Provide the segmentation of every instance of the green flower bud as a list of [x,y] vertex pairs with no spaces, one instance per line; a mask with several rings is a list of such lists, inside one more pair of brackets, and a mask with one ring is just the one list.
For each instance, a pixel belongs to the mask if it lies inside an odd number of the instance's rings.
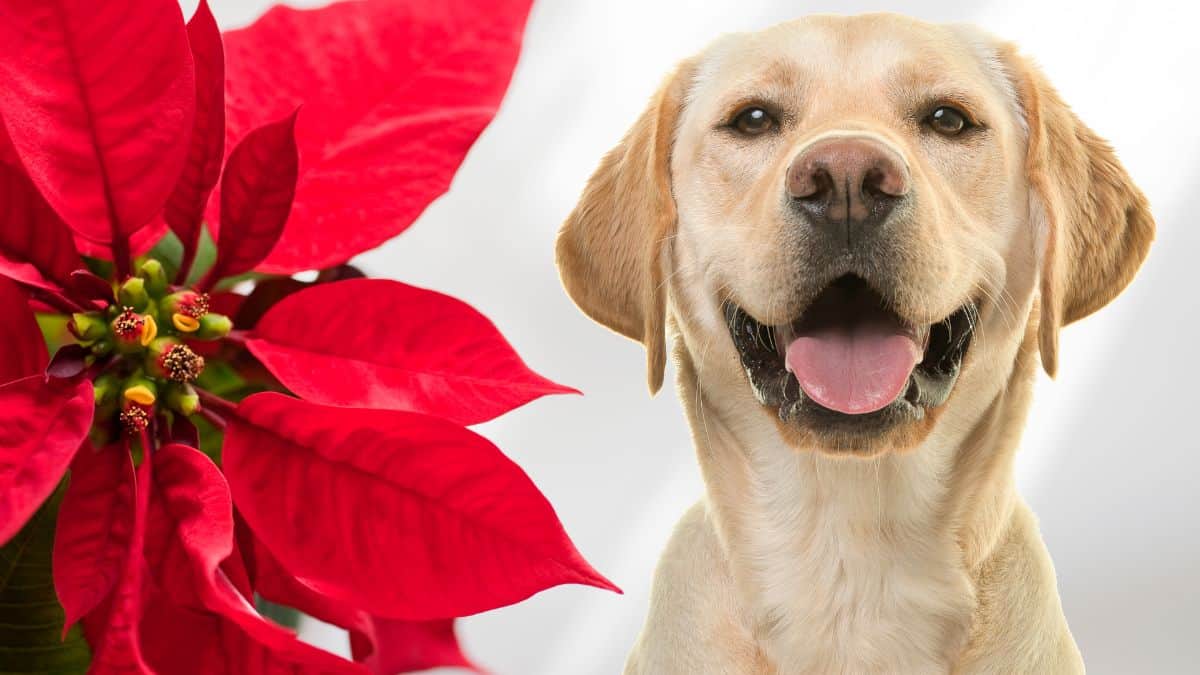
[[98,407],[109,406],[115,401],[120,385],[117,377],[111,373],[107,373],[97,378],[94,383],[93,389],[95,402]]
[[231,319],[224,315],[211,313],[207,313],[199,319],[199,328],[194,332],[194,337],[205,340],[210,340],[222,338],[229,334],[233,326]]
[[144,311],[149,304],[150,299],[145,287],[145,280],[140,277],[131,277],[123,283],[119,290],[118,297],[120,304],[126,307],[130,307],[139,312]]
[[94,312],[74,313],[68,324],[68,330],[77,338],[82,341],[88,342],[100,339],[108,334],[108,326],[101,314]]
[[179,341],[171,337],[159,337],[151,341],[148,347],[147,359],[155,359],[161,357],[163,353],[180,344]]
[[148,259],[141,266],[138,272],[138,276],[145,280],[145,287],[150,296],[157,298],[161,298],[167,292],[169,285],[165,269],[161,263],[155,259]]
[[90,348],[94,356],[101,357],[110,353],[114,349],[114,344],[112,340],[108,338],[103,338],[92,344]]
[[109,373],[100,376],[94,383],[94,395],[96,406],[94,417],[96,421],[89,433],[89,437],[93,446],[101,449],[113,440],[113,426],[109,423],[116,419],[125,402],[121,396],[123,383],[115,374]]
[[169,408],[186,416],[190,416],[199,408],[200,402],[198,394],[193,386],[185,383],[171,385],[167,392],[167,403]]

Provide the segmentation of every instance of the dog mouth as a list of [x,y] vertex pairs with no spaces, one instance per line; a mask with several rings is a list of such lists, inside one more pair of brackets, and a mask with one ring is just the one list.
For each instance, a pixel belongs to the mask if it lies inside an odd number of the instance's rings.
[[943,404],[951,393],[969,348],[978,311],[975,303],[969,302],[944,319],[929,325],[912,325],[890,309],[884,298],[859,276],[845,274],[826,287],[797,319],[782,325],[764,325],[730,300],[724,303],[724,315],[741,362],[757,399],[764,405],[777,410],[781,420],[817,431],[834,431],[853,434],[877,434],[899,424],[922,419],[927,410]]

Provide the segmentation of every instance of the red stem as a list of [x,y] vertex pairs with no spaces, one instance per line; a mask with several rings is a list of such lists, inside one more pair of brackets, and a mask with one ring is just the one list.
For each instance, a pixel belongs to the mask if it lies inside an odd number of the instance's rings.
[[220,429],[224,430],[228,423],[226,419],[215,412],[204,407],[200,407],[197,411],[203,418],[213,425]]
[[130,275],[131,265],[131,256],[129,248],[129,242],[127,237],[117,235],[115,231],[112,243],[112,249],[114,258],[115,274],[115,278],[119,281],[123,281]]
[[154,447],[153,439],[147,428],[142,430],[140,433],[140,437],[143,447],[144,457],[143,461],[148,461],[155,448]]
[[86,312],[86,309],[68,298],[54,291],[38,288],[31,288],[31,296],[53,307],[66,314],[70,314],[78,312]]
[[110,371],[120,362],[115,356],[110,355],[94,362],[87,370],[87,378],[93,380]]
[[198,388],[197,392],[202,404],[201,410],[208,408],[214,412],[218,412],[227,415],[235,415],[237,406],[233,402],[229,401],[203,389]]
[[175,284],[180,285],[186,284],[187,279],[194,264],[202,232],[202,225],[197,225],[195,229],[195,234],[192,242],[183,242],[184,246],[184,251],[180,266],[175,279]]
[[242,329],[234,329],[224,338],[238,345],[244,345],[248,339],[249,331]]
[[214,273],[218,272],[218,268],[219,258],[214,264],[198,282],[194,287],[197,292],[204,293],[208,292],[215,283],[221,279],[214,276]]
[[194,262],[195,256],[195,252],[188,248],[185,249],[181,263],[174,280],[175,285],[184,285],[189,275],[190,270]]

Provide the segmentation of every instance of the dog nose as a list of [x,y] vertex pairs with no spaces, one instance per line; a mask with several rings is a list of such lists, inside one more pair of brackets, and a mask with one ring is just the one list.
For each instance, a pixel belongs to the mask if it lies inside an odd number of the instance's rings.
[[850,137],[818,141],[797,156],[787,170],[786,185],[793,206],[801,212],[812,226],[828,230],[851,242],[855,235],[864,236],[879,226],[893,209],[910,191],[909,169],[895,151],[872,139]]

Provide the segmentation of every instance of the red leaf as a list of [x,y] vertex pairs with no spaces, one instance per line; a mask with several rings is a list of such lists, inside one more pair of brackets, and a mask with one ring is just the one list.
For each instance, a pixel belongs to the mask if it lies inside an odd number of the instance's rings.
[[[300,281],[292,277],[281,276],[259,280],[236,313],[234,324],[237,328],[248,329],[253,328],[261,317],[283,298],[296,292],[315,285],[365,277],[362,271],[351,265],[340,265],[322,270],[313,282]],[[228,315],[230,312],[220,311]]]
[[282,116],[303,102],[306,110],[296,133],[302,161],[293,213],[278,245],[259,269],[279,274],[328,267],[376,246],[406,229],[436,197],[444,192],[470,146],[496,113],[516,61],[530,0],[448,0],[440,2],[346,2],[307,12],[276,6],[248,29],[226,33],[227,75],[227,144],[264,120]]
[[370,643],[360,636],[351,635],[351,644],[355,660],[366,664],[373,675],[393,675],[444,667],[465,668],[480,674],[484,672],[464,655],[457,641],[454,619],[446,619],[418,622],[372,617],[370,621]]
[[239,308],[237,313],[234,317],[234,323],[237,328],[249,329],[254,327],[264,314],[286,297],[299,291],[310,287],[315,284],[306,282],[287,276],[264,278],[255,284],[253,289]]
[[45,369],[45,375],[52,378],[69,379],[78,376],[88,367],[87,359],[90,355],[90,351],[82,345],[73,343],[60,346]]
[[0,219],[0,274],[30,285],[51,289],[66,285],[70,274],[83,264],[75,247],[71,231],[45,201],[21,169],[0,162]]
[[55,587],[66,616],[63,634],[79,619],[97,607],[118,582],[132,541],[136,506],[134,469],[128,452],[118,443],[97,450],[87,445],[80,449],[71,465],[71,477],[68,489],[59,510],[53,554],[53,574]]
[[297,109],[290,117],[261,127],[248,134],[230,155],[222,178],[221,207],[221,226],[218,237],[217,259],[202,286],[207,286],[221,278],[249,271],[264,259],[276,244],[287,220],[295,191],[298,159],[294,133]]
[[245,671],[234,670],[243,662],[249,663],[245,650],[250,646],[238,630],[215,614],[184,608],[171,602],[161,590],[149,588],[141,628],[141,637],[147,663],[160,675],[250,675]]
[[12,143],[2,119],[0,119],[0,163],[19,168],[21,165],[20,158],[16,155],[15,150],[12,146]]
[[0,276],[0,324],[4,325],[0,333],[0,384],[41,373],[48,363],[48,354],[44,339],[24,291],[9,279]]
[[196,245],[205,208],[210,193],[219,178],[224,149],[224,58],[220,33],[206,1],[202,0],[187,27],[187,34],[195,67],[195,114],[188,154],[179,180],[164,207],[164,219],[178,236],[187,250],[192,250]]
[[196,449],[172,443],[156,451],[153,457],[155,468],[155,496],[151,503],[146,551],[147,561],[155,572],[161,586],[174,603],[199,609],[207,607],[205,593],[214,583],[213,579],[220,564],[233,550],[232,528],[233,524],[232,507],[225,482],[211,461]]
[[56,487],[90,428],[94,406],[91,381],[82,380],[74,381],[44,378],[41,374],[0,385],[0,544],[8,541],[21,527]]
[[233,552],[233,516],[228,487],[220,471],[209,458],[196,449],[180,445],[168,445],[152,455],[155,466],[155,490],[149,518],[146,555],[150,567],[157,572],[166,596],[172,604],[218,616],[230,625],[221,627],[223,635],[236,637],[239,646],[232,652],[247,660],[231,671],[239,673],[276,672],[362,672],[351,663],[299,641],[293,634],[261,617],[237,589],[219,565]]
[[170,425],[168,442],[181,444],[191,447],[199,447],[199,433],[195,425],[186,416],[176,415]]
[[288,389],[305,399],[329,405],[409,410],[440,416],[466,425],[483,422],[543,395],[575,391],[545,379],[528,368],[488,318],[461,301],[442,294],[387,280],[357,279],[312,287],[284,298],[259,321],[246,345]]
[[[129,238],[129,251],[131,256],[135,257],[143,255],[150,250],[168,231],[167,225],[160,217],[156,216],[148,224],[132,234]],[[93,242],[77,234],[75,238],[75,245],[81,255],[103,260],[112,261],[114,257],[111,247],[107,244]]]
[[111,283],[85,269],[77,269],[68,276],[64,289],[68,297],[82,305],[90,304],[99,309],[103,309],[116,301],[113,287]]
[[147,666],[143,657],[139,636],[139,626],[143,619],[146,563],[141,552],[146,534],[148,506],[152,492],[151,462],[143,461],[137,472],[135,513],[120,580],[112,597],[103,611],[104,621],[93,624],[102,626],[97,637],[89,630],[88,639],[95,649],[89,675],[152,675],[153,671]]
[[304,584],[287,571],[261,542],[251,534],[251,538],[254,545],[254,557],[256,568],[255,589],[265,599],[294,608],[327,623],[349,630],[353,639],[370,640],[370,616],[346,603],[325,596]]
[[319,675],[327,673],[352,673],[366,675],[365,668],[342,660],[337,668],[281,661],[249,637],[235,624],[216,614],[194,611],[174,605],[161,593],[153,593],[149,597],[142,626],[142,638],[147,660],[161,675]]
[[576,583],[617,590],[588,565],[571,543],[548,502],[519,467],[481,436],[442,419],[416,413],[323,407],[270,392],[245,398],[227,429],[222,462],[240,512],[265,545],[289,571],[318,592],[380,616],[418,620],[466,615],[513,603],[554,585]]
[[289,573],[257,539],[253,538],[257,567],[256,590],[264,598],[296,609],[319,620],[348,630],[355,661],[366,664],[372,673],[403,673],[440,667],[461,667],[482,672],[463,655],[454,634],[453,619],[420,622],[375,618],[343,602],[330,598],[307,586]]
[[0,58],[0,80],[6,84],[0,110],[14,146],[35,185],[71,228],[93,242],[120,241],[146,224],[161,209],[181,170],[194,111],[193,65],[177,0],[19,0],[5,3],[0,11],[0,44],[7,46]]
[[[230,291],[219,291],[210,293],[210,312],[222,314],[232,318],[239,312],[247,297]],[[263,282],[261,281],[255,284],[255,289]]]
[[250,580],[247,562],[236,542],[232,552],[221,564],[220,568],[240,595],[253,603],[254,590]]

